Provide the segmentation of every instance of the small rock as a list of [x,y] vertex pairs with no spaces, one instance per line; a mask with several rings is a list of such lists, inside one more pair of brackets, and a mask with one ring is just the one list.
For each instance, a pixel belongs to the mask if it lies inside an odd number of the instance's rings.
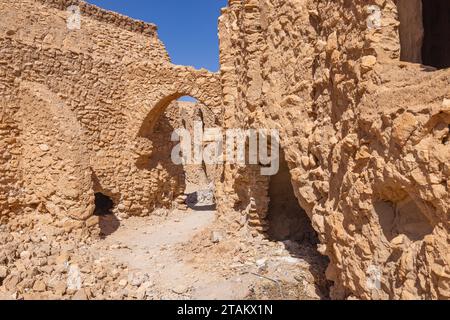
[[45,144],[41,144],[40,146],[39,144],[39,149],[44,152],[48,152],[50,150],[49,146]]
[[31,255],[32,254],[28,251],[24,251],[20,253],[20,258],[26,260],[30,259]]
[[85,223],[87,228],[88,227],[89,228],[99,224],[100,219],[99,218],[98,216],[94,216],[90,217]]
[[34,284],[33,286],[33,290],[38,292],[42,292],[46,291],[46,287],[45,283],[41,280],[37,280]]
[[124,287],[126,287],[128,283],[128,280],[127,279],[123,279],[119,281],[119,286]]
[[128,277],[128,283],[132,285],[133,286],[138,287],[148,280],[148,275],[140,273],[130,273]]
[[211,234],[211,239],[212,243],[218,243],[222,241],[223,240],[223,236],[221,232],[215,231],[214,230]]
[[6,266],[0,266],[0,280],[2,280],[7,277],[8,273],[8,270]]
[[95,277],[100,280],[101,280],[107,277],[108,275],[106,271],[101,269],[96,269],[95,272]]
[[67,263],[70,258],[69,253],[67,252],[62,252],[55,260],[55,264],[58,265],[63,265]]
[[67,288],[67,286],[66,282],[62,281],[58,281],[54,286],[55,293],[59,296],[63,296],[66,292]]
[[450,99],[448,99],[444,98],[443,102],[443,106],[446,107],[450,107]]
[[88,299],[87,295],[84,289],[79,289],[81,290],[78,290],[72,298],[72,300],[81,301],[89,300]]
[[146,290],[150,289],[153,285],[154,284],[150,281],[147,281],[143,283],[140,287],[141,288],[145,288]]
[[116,269],[111,270],[111,272],[109,274],[114,280],[118,278],[120,276],[120,272],[119,270],[115,268]]
[[257,259],[256,264],[259,269],[263,269],[263,268],[267,267],[267,258],[263,258],[258,260]]
[[136,298],[140,300],[142,300],[149,296],[151,293],[150,288],[151,288],[153,284],[149,281],[148,281],[146,282],[145,282],[140,286],[136,292]]
[[78,265],[73,264],[75,265],[70,265],[69,268],[67,279],[67,289],[73,291],[77,291],[81,289],[81,286],[82,282],[80,270],[78,266]]
[[179,285],[175,287],[171,290],[175,293],[180,295],[186,293],[188,290],[187,286]]
[[83,227],[84,225],[84,221],[78,221],[71,219],[67,219],[67,220],[63,222],[63,228],[65,232],[70,232],[75,229],[79,229]]
[[146,298],[147,294],[147,289],[146,289],[142,287],[141,287],[137,289],[135,297],[139,300],[144,300]]
[[21,281],[20,277],[16,275],[10,275],[4,280],[3,284],[8,291],[14,292],[17,288],[18,283]]
[[361,64],[362,68],[368,70],[372,69],[375,64],[377,63],[377,59],[376,57],[372,55],[370,55],[362,57],[362,61]]
[[406,243],[407,243],[407,237],[404,235],[402,234],[398,236],[391,240],[391,245],[394,247],[400,247]]

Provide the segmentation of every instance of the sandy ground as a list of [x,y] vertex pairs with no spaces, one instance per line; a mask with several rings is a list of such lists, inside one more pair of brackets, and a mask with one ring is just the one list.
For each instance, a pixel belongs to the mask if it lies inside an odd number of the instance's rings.
[[153,299],[310,299],[319,299],[324,297],[319,291],[309,261],[292,255],[292,250],[286,251],[286,243],[273,243],[265,241],[249,242],[232,237],[221,236],[212,243],[211,235],[215,227],[216,211],[180,211],[176,210],[166,216],[146,218],[133,218],[122,221],[115,231],[98,242],[90,249],[99,259],[104,258],[128,265],[130,272],[144,277],[152,285]]
[[156,225],[151,223],[149,219],[141,218],[133,218],[124,222],[117,231],[93,247],[99,257],[106,257],[128,265],[131,271],[148,275],[155,288],[161,294],[160,298],[219,299],[243,299],[250,294],[248,288],[251,283],[251,276],[227,279],[215,272],[204,272],[186,262],[177,249],[178,245],[189,242],[195,234],[204,230],[214,222],[216,213],[212,211],[198,212],[193,211],[187,212],[175,211],[164,223]]
[[[308,299],[328,299],[328,284],[324,275],[328,260],[319,254],[313,240],[279,242],[262,235],[253,233],[240,214],[236,213],[220,216],[214,210],[213,192],[208,186],[189,193],[186,201],[187,205],[174,210],[162,209],[157,210],[147,217],[137,217],[121,220],[110,213],[101,215],[99,228],[92,229],[90,233],[77,229],[70,233],[53,226],[39,225],[28,232],[13,232],[0,238],[0,261],[9,262],[1,268],[0,299],[36,300],[45,299],[101,300],[106,299],[146,299],[150,300],[173,299],[191,299],[222,300],[250,299],[254,300],[281,299],[301,300]],[[41,220],[43,215],[35,211],[35,218]]]

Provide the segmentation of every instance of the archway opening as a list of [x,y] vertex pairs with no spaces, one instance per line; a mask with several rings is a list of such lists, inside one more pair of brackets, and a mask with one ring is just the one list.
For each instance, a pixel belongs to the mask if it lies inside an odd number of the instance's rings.
[[99,193],[95,193],[95,207],[94,214],[98,216],[104,216],[111,215],[114,213],[112,212],[114,205],[114,203],[112,199],[102,193],[98,192]]
[[[153,185],[152,190],[158,195],[152,197],[158,200],[152,207],[173,207],[174,203],[180,208],[187,206],[195,210],[215,210],[214,191],[213,184],[216,168],[205,164],[201,153],[203,145],[194,147],[194,141],[198,139],[202,140],[204,129],[216,125],[216,118],[213,112],[195,98],[179,94],[175,94],[165,98],[153,109],[140,129],[140,138],[144,138],[151,147],[151,151],[140,156],[136,164],[139,169],[146,171]],[[185,163],[178,163],[173,159],[174,151],[181,144],[180,140],[173,141],[174,133],[180,129],[187,133],[191,142],[190,154],[186,159],[192,160]],[[198,163],[194,161],[197,154],[202,162]]]
[[448,53],[450,49],[450,2],[447,0],[397,0],[397,5],[400,24],[399,30],[401,50],[401,60],[406,62],[419,63],[441,69],[450,67],[450,57]]
[[198,141],[203,140],[199,135],[204,135],[207,128],[212,128],[216,122],[215,115],[198,101],[189,97],[182,97],[178,102],[183,121],[183,128],[192,136],[191,146],[193,162],[184,165],[186,188],[185,193],[187,197],[186,203],[190,209],[201,211],[211,211],[216,209],[214,194],[214,184],[216,169],[215,165],[207,165],[201,155],[199,158],[195,159],[194,158],[201,154],[194,154],[201,151],[201,147],[205,146],[204,142],[201,142],[201,146],[197,145]]
[[290,240],[298,242],[306,242],[313,245],[318,244],[318,238],[316,233],[312,226],[309,218],[304,209],[300,207],[299,202],[293,190],[291,174],[287,163],[284,158],[284,154],[280,156],[280,168],[278,173],[271,177],[269,185],[269,196],[270,200],[267,221],[268,219],[268,235],[271,240],[280,241]]
[[314,278],[314,283],[316,292],[321,298],[325,299],[329,298],[331,283],[327,279],[325,273],[330,260],[318,251],[319,239],[318,235],[312,226],[311,221],[306,212],[300,205],[293,188],[291,174],[284,153],[280,152],[280,165],[278,173],[270,178],[268,192],[269,199],[268,214],[266,220],[267,236],[268,240],[276,242],[282,242],[292,257],[304,260],[309,264],[309,270]]
[[108,196],[98,191],[95,195],[95,206],[94,215],[98,216],[99,218],[100,237],[103,239],[112,234],[120,228],[120,222],[114,214],[113,211],[114,207],[114,203],[112,199]]

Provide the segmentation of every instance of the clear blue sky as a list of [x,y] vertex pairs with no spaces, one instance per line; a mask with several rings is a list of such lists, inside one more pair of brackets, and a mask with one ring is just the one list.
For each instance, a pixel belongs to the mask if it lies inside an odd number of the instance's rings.
[[217,22],[220,15],[220,9],[226,6],[228,0],[86,0],[91,4],[129,16],[133,18],[156,24],[158,27],[158,33],[160,38],[164,43],[169,53],[173,63],[183,65],[189,65],[198,68],[205,68],[212,71],[218,71],[219,67],[219,52],[217,30],[218,23]]

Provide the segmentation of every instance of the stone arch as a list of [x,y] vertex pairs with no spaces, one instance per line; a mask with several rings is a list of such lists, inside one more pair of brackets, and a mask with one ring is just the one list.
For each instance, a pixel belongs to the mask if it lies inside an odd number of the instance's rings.
[[137,132],[137,137],[143,136],[147,133],[151,132],[154,126],[157,122],[160,117],[164,112],[169,105],[180,98],[185,96],[189,96],[198,100],[201,104],[205,104],[196,97],[186,91],[181,91],[166,95],[157,102],[150,110],[146,116],[141,122],[141,126]]
[[[136,139],[140,136],[146,125],[151,127],[158,118],[171,102],[183,96],[190,96],[196,99],[204,106],[214,111],[215,115],[220,115],[221,111],[221,94],[222,96],[219,74],[210,72],[204,69],[198,70],[191,67],[186,67],[170,65],[155,68],[154,66],[140,65],[131,66],[127,75],[131,81],[128,99],[136,101],[129,110],[128,116],[132,138]],[[146,79],[150,75],[152,79]]]
[[[175,66],[171,64],[160,64],[156,65],[149,62],[141,62],[128,65],[123,77],[126,83],[126,93],[121,103],[123,107],[122,116],[127,125],[124,129],[124,137],[126,141],[125,149],[121,160],[134,177],[120,187],[121,193],[117,203],[123,205],[120,210],[130,215],[139,214],[147,214],[155,209],[172,207],[178,203],[184,203],[181,199],[185,191],[184,185],[185,181],[181,168],[175,167],[170,158],[171,143],[170,136],[166,136],[166,130],[155,130],[168,127],[172,124],[165,114],[172,102],[183,96],[189,96],[195,98],[202,106],[212,111],[217,119],[221,123],[221,87],[219,74],[213,73],[206,70],[197,70],[191,67]],[[168,141],[166,146],[161,141]]]
[[279,158],[279,169],[277,173],[271,176],[265,176],[261,175],[260,171],[262,167],[261,164],[247,167],[249,177],[252,185],[252,189],[249,195],[250,203],[246,210],[250,227],[265,236],[270,240],[279,241],[291,240],[301,242],[306,240],[317,244],[318,238],[317,230],[314,230],[310,215],[308,215],[308,207],[304,203],[298,189],[298,184],[294,178],[292,168],[294,167],[288,163],[292,161],[286,153],[286,148],[281,147]]
[[280,151],[280,167],[278,173],[269,179],[268,192],[269,201],[267,217],[269,238],[281,241],[288,240],[300,241],[307,240],[317,243],[317,235],[313,228],[312,223],[304,208],[300,205],[300,201],[294,187],[292,174],[283,150]]

